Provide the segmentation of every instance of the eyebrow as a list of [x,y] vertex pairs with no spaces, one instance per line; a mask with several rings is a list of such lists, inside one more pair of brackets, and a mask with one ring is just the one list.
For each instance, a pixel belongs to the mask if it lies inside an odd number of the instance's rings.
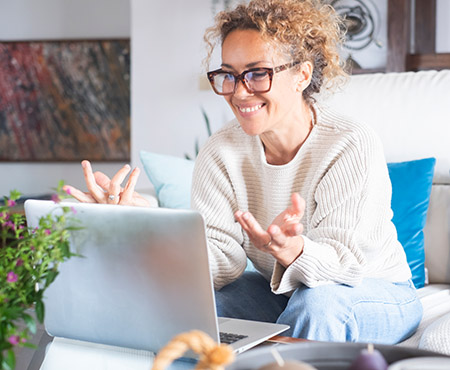
[[[245,66],[247,68],[251,68],[256,66],[261,63],[270,63],[267,61],[258,61],[250,63]],[[224,63],[223,62],[221,66],[227,68],[234,70],[235,70],[231,65]]]

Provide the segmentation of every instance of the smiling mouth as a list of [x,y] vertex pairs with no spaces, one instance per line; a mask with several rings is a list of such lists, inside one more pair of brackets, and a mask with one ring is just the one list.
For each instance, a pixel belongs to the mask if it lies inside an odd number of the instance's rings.
[[239,111],[243,113],[247,113],[254,112],[262,108],[265,104],[261,104],[250,107],[238,107]]

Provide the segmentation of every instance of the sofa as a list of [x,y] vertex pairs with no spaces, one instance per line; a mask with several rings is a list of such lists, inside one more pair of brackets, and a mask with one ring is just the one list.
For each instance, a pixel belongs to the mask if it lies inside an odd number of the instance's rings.
[[[412,270],[415,284],[424,309],[423,318],[416,333],[398,345],[427,349],[450,355],[450,142],[450,70],[358,75],[351,76],[346,84],[334,94],[324,93],[315,98],[323,105],[373,127],[382,140],[393,186],[393,198],[404,208],[399,211],[398,204],[393,205],[395,223],[400,237],[405,230],[411,234],[407,237],[415,240],[405,249]],[[190,176],[194,162],[179,158],[143,151],[140,159],[154,188],[147,195],[156,207],[189,208]]]
[[325,97],[324,102],[329,106],[373,127],[380,137],[383,143],[387,162],[398,162],[433,157],[436,161],[424,231],[425,271],[426,277],[424,286],[417,289],[424,309],[424,315],[416,333],[398,345],[418,347],[444,353],[450,355],[450,144],[450,70],[380,74],[372,74],[352,76],[351,80],[345,88],[332,97]]

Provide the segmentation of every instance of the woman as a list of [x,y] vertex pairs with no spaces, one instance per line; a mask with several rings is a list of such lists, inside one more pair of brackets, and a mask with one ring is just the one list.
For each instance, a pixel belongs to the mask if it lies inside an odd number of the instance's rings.
[[[315,340],[396,343],[405,339],[415,331],[421,319],[422,307],[416,296],[405,254],[397,238],[390,205],[391,187],[381,143],[372,130],[325,110],[315,103],[312,95],[320,91],[325,81],[330,84],[344,73],[339,63],[338,48],[341,37],[338,19],[332,9],[312,0],[254,0],[247,4],[218,14],[215,25],[204,35],[212,54],[217,38],[222,48],[222,67],[207,74],[214,91],[226,99],[236,118],[211,137],[197,157],[193,178],[192,207],[199,210],[205,219],[219,315],[287,324],[291,327],[287,335]],[[138,170],[132,173],[125,189],[121,192],[120,186],[130,167],[119,171],[111,182],[102,174],[93,175],[88,162],[84,162],[85,175],[90,192],[87,196],[70,187],[72,194],[80,200],[138,205],[145,203],[134,191]],[[258,272],[244,272],[248,257]]]

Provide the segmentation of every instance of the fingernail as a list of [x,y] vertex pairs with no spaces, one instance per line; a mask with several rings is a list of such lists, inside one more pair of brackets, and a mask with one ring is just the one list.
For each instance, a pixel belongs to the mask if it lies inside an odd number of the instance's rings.
[[250,215],[246,212],[245,212],[242,217],[246,220],[248,220],[250,217]]

